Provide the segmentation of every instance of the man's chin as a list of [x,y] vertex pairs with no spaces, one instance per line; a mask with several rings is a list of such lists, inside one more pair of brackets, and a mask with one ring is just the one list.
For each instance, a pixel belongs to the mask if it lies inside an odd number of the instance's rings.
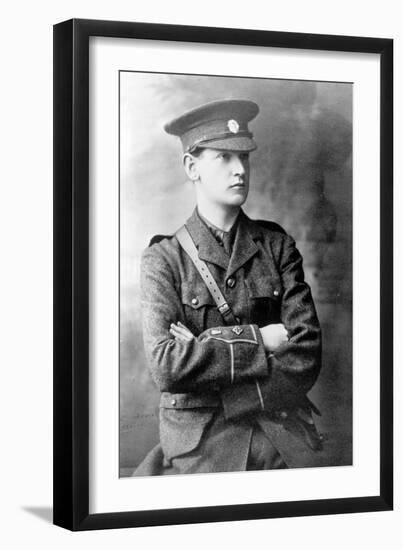
[[216,204],[223,208],[229,208],[240,207],[245,203],[247,198],[247,194],[237,194],[230,197],[225,197],[225,200],[217,201]]
[[239,193],[232,197],[231,200],[228,201],[228,206],[242,206],[245,202],[247,198],[247,193]]

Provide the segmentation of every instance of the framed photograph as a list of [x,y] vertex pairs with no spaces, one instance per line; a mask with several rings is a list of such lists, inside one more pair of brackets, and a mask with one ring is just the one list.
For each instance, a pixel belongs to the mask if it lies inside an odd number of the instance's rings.
[[74,19],[54,26],[54,524],[73,530],[82,530],[388,510],[393,507],[393,261],[393,40],[384,39]]

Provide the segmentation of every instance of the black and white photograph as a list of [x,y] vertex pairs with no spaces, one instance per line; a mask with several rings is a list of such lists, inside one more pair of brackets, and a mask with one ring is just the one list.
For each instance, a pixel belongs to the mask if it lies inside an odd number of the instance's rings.
[[206,0],[195,5],[181,0],[139,2],[74,0],[22,2],[4,4],[2,75],[3,186],[2,353],[2,548],[69,550],[122,548],[192,550],[244,550],[255,544],[287,550],[395,549],[400,546],[403,518],[403,480],[399,467],[403,460],[402,337],[403,222],[402,161],[402,110],[394,99],[403,97],[403,47],[400,3],[387,0],[372,10],[369,2],[341,0],[334,5],[309,1],[228,3]]
[[121,478],[339,466],[353,465],[352,338],[353,325],[352,288],[352,130],[353,83],[146,72],[122,70],[119,74],[119,226],[120,413],[119,466]]

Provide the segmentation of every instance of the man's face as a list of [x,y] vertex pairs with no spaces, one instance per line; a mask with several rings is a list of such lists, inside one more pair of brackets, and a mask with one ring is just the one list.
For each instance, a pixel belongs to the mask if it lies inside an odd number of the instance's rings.
[[242,152],[212,149],[206,148],[201,153],[195,160],[195,170],[198,177],[198,181],[196,181],[197,193],[202,195],[204,200],[216,205],[227,206],[241,206],[246,200],[249,188],[249,153]]

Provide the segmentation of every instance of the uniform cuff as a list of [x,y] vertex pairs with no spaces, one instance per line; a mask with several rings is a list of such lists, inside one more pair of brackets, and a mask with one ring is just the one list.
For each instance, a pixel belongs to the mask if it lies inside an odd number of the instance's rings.
[[235,325],[210,328],[203,332],[199,337],[199,341],[204,342],[209,341],[215,341],[223,343],[227,345],[229,349],[229,373],[230,383],[238,382],[243,379],[251,377],[264,377],[268,375],[268,368],[265,350],[260,331],[257,325]]
[[[232,346],[234,355],[233,360],[234,361],[232,382],[238,381],[246,376],[251,377],[267,377],[268,373],[268,366],[267,359],[262,337],[259,328],[255,325],[245,325],[245,332],[239,335],[239,338],[235,341],[236,343]],[[244,343],[241,345],[242,336],[244,336]]]

